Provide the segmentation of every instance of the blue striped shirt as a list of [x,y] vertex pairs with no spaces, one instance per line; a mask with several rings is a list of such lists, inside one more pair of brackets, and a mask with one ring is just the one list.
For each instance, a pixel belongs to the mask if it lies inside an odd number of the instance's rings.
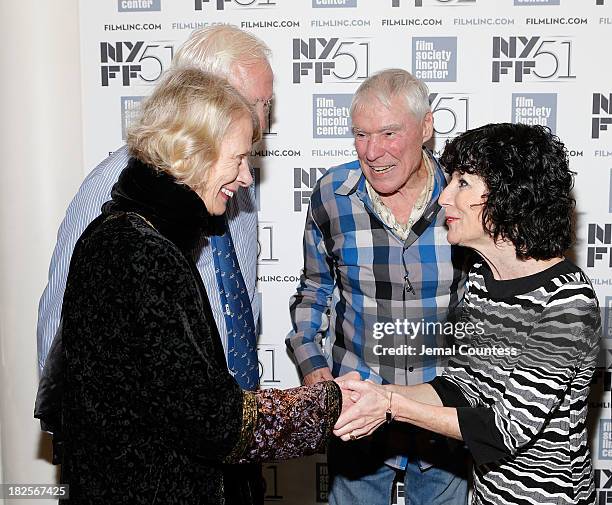
[[[289,303],[293,328],[285,341],[303,375],[328,366],[336,377],[355,370],[364,378],[378,383],[417,384],[431,380],[441,371],[444,364],[439,357],[401,354],[379,354],[386,349],[399,349],[446,346],[446,336],[433,332],[415,332],[396,326],[388,334],[381,329],[400,321],[427,322],[446,321],[449,309],[455,307],[463,292],[465,279],[461,252],[447,243],[444,215],[436,201],[446,182],[442,171],[434,159],[435,172],[433,193],[421,220],[416,222],[407,239],[402,241],[380,220],[373,207],[358,160],[332,168],[316,184],[311,197],[304,233],[304,266],[297,291]],[[394,466],[404,467],[406,459],[400,457]]]
[[[101,206],[110,199],[111,190],[129,159],[127,146],[123,146],[93,169],[83,182],[76,195],[69,205],[64,219],[59,228],[57,241],[50,264],[48,283],[44,291],[39,304],[37,334],[39,371],[42,371],[46,357],[58,328],[69,265],[76,242],[89,223],[100,214]],[[240,266],[252,304],[255,323],[257,325],[259,314],[259,304],[256,292],[257,214],[255,201],[254,187],[242,189],[229,201],[226,214]],[[212,253],[207,241],[203,236],[197,266],[209,296],[214,317],[224,348],[227,349],[227,333],[217,286]]]

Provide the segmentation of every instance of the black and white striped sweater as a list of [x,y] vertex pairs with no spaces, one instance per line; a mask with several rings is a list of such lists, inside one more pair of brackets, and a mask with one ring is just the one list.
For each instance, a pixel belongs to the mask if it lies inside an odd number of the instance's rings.
[[599,345],[600,317],[596,296],[586,276],[578,267],[565,260],[537,274],[513,280],[496,281],[485,264],[475,264],[468,280],[462,320],[472,322],[476,327],[474,334],[457,340],[455,348],[464,347],[452,358],[443,374],[432,382],[444,405],[457,407],[460,430],[475,460],[473,504],[534,504],[540,505],[595,504],[595,494],[586,425],[589,385],[595,369]]

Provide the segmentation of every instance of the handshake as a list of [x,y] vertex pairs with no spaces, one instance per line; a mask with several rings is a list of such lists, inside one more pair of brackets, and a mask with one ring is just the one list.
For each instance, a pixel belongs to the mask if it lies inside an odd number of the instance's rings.
[[334,380],[340,387],[342,392],[342,412],[335,425],[333,433],[344,441],[353,440],[370,435],[385,422],[390,422],[395,416],[396,411],[394,408],[397,397],[389,387],[380,385],[368,380],[363,381],[359,373],[355,371],[334,379],[328,369],[324,368],[316,370],[304,377],[304,382],[308,385],[324,380]]

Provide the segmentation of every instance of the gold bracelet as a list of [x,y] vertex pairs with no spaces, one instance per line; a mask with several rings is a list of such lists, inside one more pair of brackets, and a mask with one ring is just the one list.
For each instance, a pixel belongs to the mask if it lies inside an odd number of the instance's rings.
[[390,394],[388,407],[385,413],[386,423],[389,424],[392,422],[393,418],[394,417],[391,409],[391,405],[393,392],[391,390]]

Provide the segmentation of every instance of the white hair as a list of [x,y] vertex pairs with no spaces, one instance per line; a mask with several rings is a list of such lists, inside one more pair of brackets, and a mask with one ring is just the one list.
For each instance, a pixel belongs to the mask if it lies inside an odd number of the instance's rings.
[[194,31],[178,50],[173,59],[173,65],[177,67],[184,66],[196,67],[204,71],[228,78],[234,65],[248,65],[263,61],[269,64],[270,50],[266,44],[255,36],[231,25],[215,25]]
[[373,96],[386,107],[390,107],[392,99],[399,96],[404,98],[408,110],[416,119],[421,120],[431,109],[429,102],[429,90],[424,82],[403,69],[393,69],[383,70],[372,75],[361,84],[353,96],[350,112],[352,116],[355,111],[369,103]]

